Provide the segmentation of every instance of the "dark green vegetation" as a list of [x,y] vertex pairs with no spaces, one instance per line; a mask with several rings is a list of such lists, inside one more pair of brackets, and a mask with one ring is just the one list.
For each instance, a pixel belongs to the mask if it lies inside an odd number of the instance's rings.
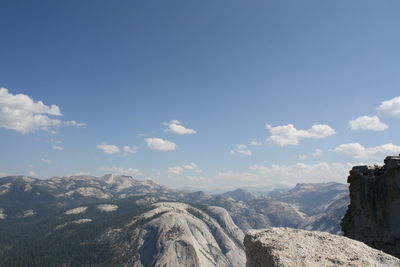
[[[120,207],[117,211],[107,214],[101,213],[95,209],[95,204],[88,205],[88,209],[85,214],[67,215],[59,211],[53,214],[47,213],[47,217],[40,219],[31,219],[16,221],[12,223],[6,220],[0,221],[0,250],[1,256],[0,266],[60,266],[66,263],[70,266],[118,266],[118,262],[123,260],[116,255],[111,246],[106,239],[101,239],[102,233],[109,227],[122,227],[132,219],[132,217],[149,209],[148,207],[135,205],[136,198],[125,200],[106,202],[111,204],[115,204]],[[88,223],[76,224],[69,224],[64,227],[56,229],[59,225],[84,218],[90,218],[92,221]],[[102,201],[101,204],[106,203]]]

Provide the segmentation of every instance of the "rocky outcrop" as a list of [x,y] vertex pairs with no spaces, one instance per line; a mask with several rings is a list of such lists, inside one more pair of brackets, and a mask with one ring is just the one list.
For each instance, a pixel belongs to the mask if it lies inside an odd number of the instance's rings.
[[348,183],[350,183],[350,204],[341,224],[344,235],[353,239],[359,240],[370,246],[400,258],[400,165],[400,156],[391,156],[386,158],[384,166],[355,166],[350,172],[348,179]]
[[309,267],[332,266],[355,266],[396,267],[400,266],[400,260],[394,257],[369,247],[361,242],[344,237],[322,232],[316,232],[286,228],[269,228],[262,230],[251,230],[247,232],[244,240],[244,244],[246,249],[247,263],[247,267],[290,267],[305,266]]

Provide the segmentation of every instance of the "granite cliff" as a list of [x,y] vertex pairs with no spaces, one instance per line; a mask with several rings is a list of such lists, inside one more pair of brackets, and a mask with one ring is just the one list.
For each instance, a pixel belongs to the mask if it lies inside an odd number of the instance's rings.
[[353,167],[348,178],[348,183],[350,183],[350,196],[351,202],[341,224],[345,236],[361,241],[372,247],[383,251],[399,258],[400,256],[400,191],[400,156],[390,156],[385,159],[383,166],[357,166]]

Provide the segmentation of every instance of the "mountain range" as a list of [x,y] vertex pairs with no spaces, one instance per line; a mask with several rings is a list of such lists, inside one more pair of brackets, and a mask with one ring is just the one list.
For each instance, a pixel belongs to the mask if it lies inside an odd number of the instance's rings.
[[263,194],[240,188],[235,190],[219,194],[211,194],[201,191],[189,192],[171,189],[157,184],[150,180],[139,180],[132,177],[109,174],[102,177],[87,176],[56,177],[45,180],[23,176],[0,177],[0,266],[245,266],[246,261],[243,244],[244,232],[250,229],[260,229],[272,226],[277,227],[288,227],[324,231],[340,235],[340,221],[346,211],[349,200],[347,185],[338,183],[298,184],[292,189],[271,190]]

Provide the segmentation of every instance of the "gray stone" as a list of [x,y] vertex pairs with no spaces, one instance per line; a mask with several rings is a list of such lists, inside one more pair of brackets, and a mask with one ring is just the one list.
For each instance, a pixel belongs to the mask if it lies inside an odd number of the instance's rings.
[[246,233],[244,243],[246,249],[247,263],[247,267],[319,267],[323,266],[327,267],[332,266],[361,266],[366,267],[370,266],[381,267],[389,267],[400,266],[400,260],[383,252],[369,247],[361,242],[344,237],[322,232],[301,230],[288,228],[269,228],[262,230],[251,230]]
[[396,156],[391,156],[385,158],[385,165],[381,167],[359,166],[353,168],[348,179],[350,186],[350,204],[341,224],[344,235],[350,238],[358,240],[363,242],[370,246],[400,258],[400,164],[400,157]]

